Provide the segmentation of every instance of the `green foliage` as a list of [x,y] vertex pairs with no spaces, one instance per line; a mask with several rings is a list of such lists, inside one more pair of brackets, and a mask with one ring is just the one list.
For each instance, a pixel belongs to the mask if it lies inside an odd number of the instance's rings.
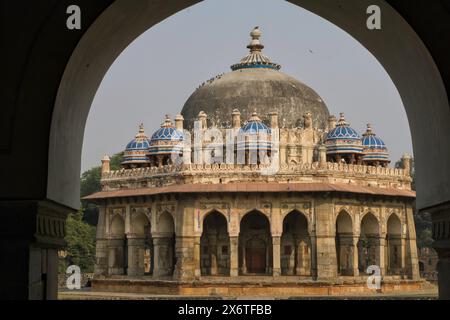
[[431,215],[426,212],[418,212],[414,214],[415,225],[416,229],[417,244],[419,248],[426,247],[431,247],[433,242],[432,235],[432,228]]
[[83,214],[81,210],[79,212],[69,215],[66,224],[66,245],[65,250],[67,254],[66,258],[60,263],[60,272],[62,268],[65,272],[65,266],[74,264],[79,266],[83,273],[93,272],[95,261],[95,248],[96,228],[83,221]]
[[[96,166],[84,172],[81,176],[80,194],[82,198],[93,193],[101,191],[101,186],[100,182],[101,176],[101,166]],[[90,203],[84,200],[81,200],[82,209],[84,213],[83,218],[85,221],[92,225],[96,225],[98,220],[98,207],[95,203]],[[121,163],[123,160],[123,153],[115,153],[110,159],[110,170],[117,170],[121,168]]]
[[[65,273],[68,266],[73,264],[78,265],[83,273],[88,273],[93,272],[95,261],[95,254],[96,226],[98,218],[98,207],[95,203],[91,203],[81,199],[81,209],[77,213],[68,215],[66,226],[66,245],[64,250],[67,255],[65,258],[60,258],[58,269],[60,273]],[[96,166],[82,173],[81,178],[80,195],[83,197],[102,190],[100,182],[101,176],[101,166]],[[110,166],[111,170],[117,170],[121,168],[121,164],[123,157],[123,153],[117,153],[110,158]]]

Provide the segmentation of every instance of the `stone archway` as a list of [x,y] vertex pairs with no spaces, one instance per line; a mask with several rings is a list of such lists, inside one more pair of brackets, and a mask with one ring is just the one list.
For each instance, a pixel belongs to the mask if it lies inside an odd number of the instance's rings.
[[390,215],[390,216],[387,222],[386,247],[386,264],[387,274],[394,275],[400,275],[405,266],[404,257],[404,246],[402,238],[402,227],[401,222],[397,215],[394,213]]
[[311,254],[312,252],[310,236],[308,230],[308,222],[306,216],[302,213],[296,210],[294,210],[285,216],[283,220],[283,232],[281,238],[281,274],[286,275],[310,276],[312,263]]
[[253,210],[245,215],[241,220],[240,224],[239,243],[239,265],[240,273],[244,275],[270,274],[272,271],[272,241],[270,229],[270,223],[267,217],[262,213],[256,210]]
[[[19,12],[4,18],[31,31],[29,35],[15,31],[10,36],[11,59],[6,67],[11,90],[5,96],[5,125],[0,126],[3,138],[1,159],[2,167],[11,169],[4,172],[2,199],[3,222],[9,229],[3,234],[4,254],[11,262],[1,270],[11,276],[3,284],[8,297],[56,298],[56,274],[48,275],[46,283],[37,284],[48,287],[46,294],[32,289],[32,285],[25,279],[30,272],[42,272],[34,268],[44,257],[50,265],[56,258],[56,248],[48,249],[48,243],[25,240],[19,246],[11,243],[9,234],[22,235],[23,221],[16,223],[17,214],[23,215],[31,225],[41,213],[41,208],[49,204],[59,219],[64,219],[68,211],[78,209],[80,157],[84,125],[92,99],[105,72],[124,48],[141,33],[176,12],[196,3],[196,0],[142,0],[128,1],[99,0],[85,4],[84,26],[82,30],[74,32],[61,29],[60,17],[65,13],[64,4],[27,4],[35,14],[31,17],[22,14],[21,3],[8,7]],[[436,225],[445,225],[450,219],[449,203],[450,199],[450,150],[447,140],[450,135],[450,109],[442,76],[450,89],[450,76],[446,62],[449,55],[439,36],[442,30],[448,30],[445,21],[448,10],[442,2],[419,2],[416,8],[408,1],[376,1],[383,13],[383,31],[371,31],[364,28],[366,15],[362,14],[373,1],[365,0],[330,1],[326,0],[291,0],[291,2],[321,16],[346,31],[369,50],[380,62],[392,78],[403,100],[411,128],[416,161],[418,197],[417,205],[420,210],[429,209]],[[435,237],[440,259],[440,295],[450,297],[450,267],[448,235],[438,233]],[[20,141],[26,141],[30,132],[36,133],[28,151],[33,155],[33,161],[21,156]],[[29,181],[26,191],[20,181]],[[9,270],[24,270],[11,275]],[[394,5],[397,12],[389,4]]]
[[[369,50],[383,66],[397,87],[406,110],[411,130],[415,155],[417,196],[417,207],[421,209],[432,208],[439,211],[440,205],[450,202],[450,169],[447,165],[450,161],[450,148],[436,148],[428,141],[435,141],[438,145],[447,146],[446,140],[450,135],[450,111],[447,94],[439,71],[426,47],[408,23],[386,1],[377,1],[383,13],[383,28],[381,32],[374,32],[365,28],[367,7],[374,1],[364,0],[349,0],[344,2],[321,0],[290,0],[290,2],[306,9],[328,20],[344,30]],[[84,126],[94,95],[104,75],[115,59],[127,45],[143,32],[172,14],[197,2],[196,0],[172,1],[156,1],[138,0],[134,1],[118,0],[107,8],[85,33],[67,64],[60,86],[52,116],[48,159],[47,198],[75,208],[78,203],[78,185],[82,139]],[[81,64],[90,68],[79,68]],[[448,207],[444,206],[442,210],[448,211]],[[442,269],[440,275],[446,274]],[[450,265],[447,258],[446,266]]]
[[120,215],[116,214],[111,221],[110,230],[108,258],[108,275],[124,275],[127,267],[127,250],[125,232],[125,223],[123,219]]
[[141,212],[131,214],[130,232],[127,236],[128,265],[127,274],[130,275],[138,275],[151,274],[153,270],[154,260],[154,256],[153,243],[151,231],[151,226],[150,222],[145,214]]
[[358,257],[355,237],[353,233],[353,225],[351,217],[345,210],[339,211],[336,221],[336,252],[338,272],[339,275],[349,276],[353,276],[357,275],[358,271],[357,264],[358,266]]
[[203,219],[203,230],[200,242],[200,254],[201,258],[200,262],[201,272],[202,275],[229,275],[230,271],[230,241],[227,228],[227,220],[222,214],[217,211],[212,211]]
[[175,248],[175,229],[174,220],[172,216],[169,212],[165,211],[158,218],[155,228],[152,231],[154,256],[153,277],[163,277],[172,276],[173,274],[176,263]]
[[372,265],[376,265],[382,267],[380,264],[380,233],[378,220],[376,218],[371,212],[365,214],[361,222],[360,232],[361,231],[358,243],[358,268],[360,273],[365,274],[368,267]]

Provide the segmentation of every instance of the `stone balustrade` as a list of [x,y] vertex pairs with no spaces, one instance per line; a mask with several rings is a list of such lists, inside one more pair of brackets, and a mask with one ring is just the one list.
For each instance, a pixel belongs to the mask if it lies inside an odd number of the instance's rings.
[[[204,175],[226,173],[234,173],[239,174],[254,173],[269,167],[268,165],[260,164],[245,165],[243,164],[224,164],[193,164],[169,165],[158,167],[151,167],[128,169],[124,169],[107,172],[102,174],[102,181],[119,180],[131,178],[149,178],[153,177],[193,175],[199,174]],[[329,162],[323,165],[317,162],[312,163],[288,164],[281,164],[275,175],[284,175],[288,174],[299,175],[303,174],[308,175],[314,174],[329,175],[339,174],[350,175],[364,175],[369,176],[371,175],[382,178],[398,178],[402,180],[406,178],[410,178],[409,173],[406,173],[404,169],[390,168],[361,165],[357,165],[334,163]]]

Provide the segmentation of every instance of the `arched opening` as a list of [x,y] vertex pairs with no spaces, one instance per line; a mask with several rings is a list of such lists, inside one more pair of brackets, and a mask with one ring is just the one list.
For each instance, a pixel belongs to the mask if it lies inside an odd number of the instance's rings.
[[111,221],[110,232],[109,246],[108,259],[108,275],[124,275],[127,264],[127,253],[125,233],[125,224],[123,218],[118,214],[113,217]]
[[128,264],[127,275],[138,275],[151,274],[153,270],[153,262],[154,264],[153,255],[153,245],[150,222],[145,214],[140,212],[131,214],[131,220],[130,233],[127,237],[128,251]]
[[371,213],[367,213],[363,218],[361,222],[361,230],[360,237],[358,243],[358,251],[359,273],[366,273],[368,267],[372,265],[380,266],[380,260],[379,249],[380,245],[379,226],[378,221],[375,216]]
[[[77,156],[71,157],[70,153],[76,152],[77,145],[81,143],[79,137],[69,137],[73,134],[77,135],[80,131],[76,127],[82,128],[84,123],[85,118],[82,114],[79,116],[73,116],[70,111],[61,119],[61,111],[68,110],[81,110],[75,106],[81,105],[88,109],[89,101],[89,96],[95,89],[97,79],[102,77],[102,70],[90,71],[96,68],[91,67],[87,74],[92,72],[98,76],[92,77],[93,81],[85,81],[86,84],[80,87],[87,86],[87,90],[78,87],[77,81],[83,82],[86,78],[89,79],[89,74],[86,75],[75,72],[75,80],[73,80],[70,68],[66,74],[61,87],[67,91],[61,96],[60,94],[54,114],[52,130],[52,136],[60,135],[60,139],[51,139],[51,144],[57,144],[51,147],[49,165],[49,177],[48,198],[57,200],[67,204],[73,203],[71,197],[78,201],[76,196],[78,187],[76,184],[68,183],[58,183],[60,180],[65,182],[70,181],[76,181],[76,178],[79,173],[75,168],[79,167],[76,162]],[[441,127],[445,129],[436,131],[442,134],[448,126],[443,125],[438,118],[430,117],[426,119],[414,115],[419,113],[420,105],[424,105],[423,102],[427,100],[427,94],[428,90],[420,91],[418,98],[416,93],[420,90],[414,90],[415,85],[410,83],[415,83],[417,78],[423,79],[424,83],[431,83],[426,79],[430,79],[430,72],[422,73],[423,77],[410,77],[411,81],[404,81],[399,75],[401,71],[407,70],[403,64],[411,64],[410,59],[399,59],[405,51],[403,47],[409,48],[409,45],[399,44],[400,49],[396,50],[396,54],[388,55],[383,53],[375,43],[382,44],[386,49],[381,50],[392,51],[387,49],[389,47],[383,39],[376,38],[373,44],[370,37],[357,31],[351,32],[352,26],[341,22],[342,26],[358,39],[363,40],[367,46],[375,51],[382,62],[392,75],[401,92],[410,114],[411,125],[415,131],[416,138],[415,147],[419,149],[422,155],[421,168],[425,168],[427,162],[426,158],[434,159],[445,163],[446,156],[440,157],[436,154],[432,152],[427,152],[426,141],[430,139],[425,139],[420,132],[426,132],[426,130],[420,130],[420,127],[427,127],[431,124],[436,124],[436,127]],[[161,21],[165,16],[157,16],[147,20],[149,25],[138,27],[138,30],[134,29],[131,31],[132,35],[127,35],[125,40],[121,39],[118,42],[119,49],[114,46],[107,45],[110,43],[107,34],[104,40],[106,45],[98,46],[105,48],[113,48],[114,50],[109,57],[107,53],[107,59],[97,59],[102,62],[100,68],[108,68],[115,54],[119,51],[121,47],[129,43],[130,37],[134,37],[136,33],[141,32],[140,28],[147,28],[155,23]],[[439,179],[439,176],[445,177],[449,176],[441,173],[433,174],[433,169],[430,169],[421,171],[421,176],[417,180],[432,181],[433,188],[429,188],[429,195],[438,190],[448,190],[445,183],[441,183],[446,179]],[[326,10],[326,6],[320,1],[316,1],[314,5],[305,1],[298,1],[299,4],[306,3],[305,6],[322,15],[329,18],[333,21],[357,21],[357,19],[339,18],[331,13],[333,10]],[[423,196],[421,203],[422,207],[440,202],[432,196]],[[67,133],[59,135],[60,129],[67,127],[64,118],[74,120],[73,130],[66,130]],[[59,165],[51,165],[57,163],[67,163],[64,161],[57,161],[61,157],[71,161],[75,161],[74,165],[69,165],[62,169]],[[428,99],[433,102],[433,106],[440,110],[439,107],[446,104],[440,104],[442,94],[437,94],[435,99]],[[91,61],[92,57],[82,57],[82,60],[74,53],[76,65],[80,65],[80,61]],[[88,39],[80,42],[83,49],[89,48],[89,36]],[[71,91],[79,93],[82,92],[79,99],[71,99]],[[95,50],[86,50],[93,53],[94,58],[102,57],[102,53],[98,54]],[[416,52],[413,50],[407,51],[411,55],[403,55],[409,57],[414,56]],[[59,143],[63,144],[69,141],[73,141],[73,143],[67,144],[67,147],[62,146],[58,146]],[[393,60],[397,64],[398,61],[402,61],[397,68],[392,65]],[[416,69],[419,73],[423,71],[420,63],[417,68],[410,69]],[[444,112],[432,112],[430,113],[438,116]],[[58,190],[60,186],[66,186],[62,189],[68,188],[69,192],[66,190]],[[74,102],[64,104],[65,98]],[[67,106],[58,111],[58,105]],[[114,35],[112,42],[121,37]],[[179,8],[174,8],[169,12],[176,12]],[[337,12],[347,12],[344,10],[334,10]],[[106,23],[105,19],[100,19],[100,27],[102,21]],[[419,56],[424,52],[419,48]],[[434,79],[434,73],[431,71],[431,78]],[[436,194],[447,194],[444,192],[436,192]],[[148,11],[143,10],[141,11],[148,15]],[[404,36],[405,39],[416,38]],[[441,117],[442,121],[449,117]],[[109,29],[120,30],[120,28],[111,28]],[[438,179],[427,178],[436,176]],[[421,188],[425,189],[428,182]],[[418,89],[426,86],[417,86]],[[404,31],[399,27],[399,32]],[[435,93],[434,89],[429,91]],[[394,27],[390,30],[396,30]],[[359,27],[356,29],[364,29]],[[442,167],[438,165],[434,167]],[[439,188],[440,184],[443,188]],[[420,165],[419,161],[416,162]],[[420,120],[414,120],[420,118]]]
[[201,275],[229,275],[230,261],[230,242],[228,234],[226,218],[220,213],[216,211],[213,211],[206,216],[203,221],[203,230],[200,242],[201,258]]
[[402,228],[400,220],[396,214],[391,214],[389,218],[387,223],[386,246],[386,253],[387,259],[386,261],[387,273],[393,275],[400,275],[404,267],[403,256],[403,250],[404,250],[402,242]]
[[308,230],[308,221],[304,214],[295,210],[286,215],[283,221],[283,231],[281,239],[281,273],[284,275],[288,275],[311,276],[311,242]]
[[336,252],[338,272],[339,275],[348,276],[356,275],[355,268],[354,268],[356,256],[355,258],[355,250],[353,230],[352,220],[349,214],[345,211],[341,211],[338,215],[336,222]]
[[239,269],[241,274],[245,275],[270,274],[272,270],[272,242],[270,230],[270,223],[267,217],[259,211],[253,210],[245,215],[240,222],[239,245]]
[[175,229],[173,217],[169,212],[165,211],[158,219],[154,230],[152,230],[154,256],[153,276],[157,277],[172,276],[176,262],[175,249]]

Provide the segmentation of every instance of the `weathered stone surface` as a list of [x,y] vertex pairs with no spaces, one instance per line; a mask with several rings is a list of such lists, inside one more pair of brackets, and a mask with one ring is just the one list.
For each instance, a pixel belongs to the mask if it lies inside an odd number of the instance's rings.
[[[260,115],[265,116],[274,111],[279,111],[279,124],[281,128],[303,127],[303,115],[310,111],[313,115],[313,126],[322,129],[326,128],[329,112],[325,104],[320,97],[314,90],[292,77],[279,71],[270,69],[246,69],[226,73],[220,77],[203,85],[194,92],[186,102],[181,112],[187,123],[187,128],[192,128],[194,122],[197,118],[200,111],[204,111],[208,116],[208,121],[224,127],[231,126],[231,114],[234,109],[240,110],[243,121],[247,120],[256,109]],[[263,120],[269,122],[268,118]]]

